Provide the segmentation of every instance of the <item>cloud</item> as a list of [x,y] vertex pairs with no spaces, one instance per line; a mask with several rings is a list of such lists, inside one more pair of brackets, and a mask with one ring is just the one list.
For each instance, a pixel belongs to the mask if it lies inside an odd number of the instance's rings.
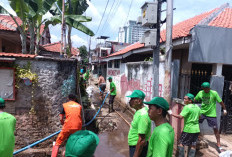
[[79,47],[83,45],[86,45],[84,46],[88,47],[88,42],[80,37],[76,35],[72,35],[71,38],[73,46],[74,47]]
[[54,42],[60,41],[60,38],[57,38],[59,37],[53,34],[51,34],[51,40],[52,44]]
[[10,7],[8,0],[1,0],[0,5],[4,7],[7,11],[15,16],[16,16],[16,14],[14,10]]

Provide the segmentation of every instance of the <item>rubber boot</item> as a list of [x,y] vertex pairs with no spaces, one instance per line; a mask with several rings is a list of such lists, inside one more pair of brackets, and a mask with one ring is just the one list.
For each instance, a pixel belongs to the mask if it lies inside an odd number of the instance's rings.
[[52,153],[51,157],[57,157],[59,150],[59,145],[54,145],[52,149]]
[[188,155],[188,157],[195,157],[196,149],[190,149]]
[[184,147],[178,146],[178,157],[184,157]]

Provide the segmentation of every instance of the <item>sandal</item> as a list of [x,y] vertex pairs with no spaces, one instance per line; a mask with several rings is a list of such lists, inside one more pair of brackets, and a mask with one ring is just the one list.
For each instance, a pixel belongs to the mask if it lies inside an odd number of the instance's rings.
[[226,150],[221,147],[216,146],[217,151],[220,153],[226,151]]

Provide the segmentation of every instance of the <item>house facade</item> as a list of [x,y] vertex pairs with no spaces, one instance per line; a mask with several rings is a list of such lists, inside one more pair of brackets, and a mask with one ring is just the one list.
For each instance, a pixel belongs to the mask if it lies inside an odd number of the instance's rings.
[[[176,24],[173,27],[172,41],[173,45],[172,59],[173,65],[172,76],[172,80],[177,80],[176,83],[172,82],[172,91],[173,97],[181,98],[182,99],[186,93],[190,92],[196,95],[201,89],[201,84],[206,81],[210,82],[212,90],[216,90],[223,99],[229,112],[232,113],[232,100],[231,89],[232,73],[230,69],[232,68],[232,55],[230,55],[231,46],[230,41],[232,41],[231,37],[232,19],[232,8],[227,4],[217,8]],[[134,44],[122,50],[103,58],[102,61],[107,62],[107,75],[112,76],[118,87],[118,94],[122,101],[126,102],[125,95],[133,89],[145,89],[144,92],[148,91],[145,87],[151,85],[143,79],[151,81],[153,71],[148,70],[145,74],[143,70],[140,70],[144,63],[142,62],[147,58],[152,57],[153,50],[139,43]],[[159,74],[159,94],[162,89],[162,82],[164,81],[164,77],[162,74],[164,70],[164,66],[162,66],[162,59],[160,59]],[[232,128],[228,125],[232,122],[232,118],[229,113],[226,117],[228,121],[223,123],[221,128],[224,128],[224,132],[232,132]],[[161,48],[165,48],[166,32],[164,29],[161,33],[160,44],[161,42]],[[217,113],[218,123],[220,126],[221,116],[221,107],[218,103],[217,108]],[[202,130],[206,133],[211,133],[204,123]],[[136,67],[139,61],[141,63]],[[119,61],[120,66],[117,65]],[[129,81],[135,81],[132,83]],[[125,84],[121,82],[126,82]],[[149,95],[153,94],[147,93]]]

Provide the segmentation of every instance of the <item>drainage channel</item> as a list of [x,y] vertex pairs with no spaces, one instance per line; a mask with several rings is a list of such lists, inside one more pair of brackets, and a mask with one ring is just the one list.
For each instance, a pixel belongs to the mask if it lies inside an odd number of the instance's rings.
[[[99,144],[95,152],[94,157],[128,157],[129,155],[128,138],[127,138],[131,120],[132,120],[131,115],[127,117],[127,112],[125,112],[126,110],[122,107],[118,101],[115,101],[114,107],[115,111],[116,112],[113,112],[109,113],[108,104],[108,98],[105,105],[104,103],[102,110],[101,108],[101,111],[97,117],[96,124],[98,128],[98,136],[100,140]],[[98,108],[101,103],[99,99],[99,93],[98,89],[95,88],[93,95],[92,102],[95,108]]]

